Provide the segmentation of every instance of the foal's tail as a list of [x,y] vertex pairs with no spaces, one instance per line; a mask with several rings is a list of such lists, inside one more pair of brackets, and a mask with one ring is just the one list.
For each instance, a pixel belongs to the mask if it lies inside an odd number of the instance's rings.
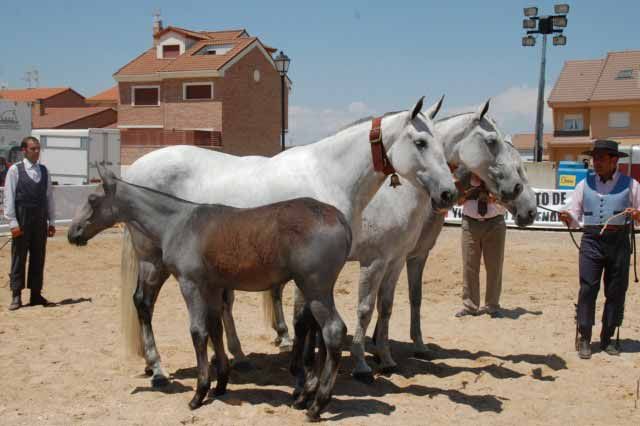
[[121,323],[124,349],[126,355],[133,356],[143,356],[142,336],[140,324],[135,306],[133,302],[133,295],[136,290],[138,279],[138,259],[135,251],[133,247],[132,239],[127,227],[124,228],[121,255]]

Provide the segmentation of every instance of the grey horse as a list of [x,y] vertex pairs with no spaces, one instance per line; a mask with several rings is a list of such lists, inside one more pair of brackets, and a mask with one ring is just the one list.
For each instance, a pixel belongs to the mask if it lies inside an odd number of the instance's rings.
[[[146,238],[161,255],[162,266],[177,279],[189,312],[191,336],[196,354],[198,375],[196,392],[189,405],[193,410],[201,405],[210,388],[211,374],[207,353],[207,342],[212,339],[217,377],[215,396],[226,392],[230,369],[222,338],[223,291],[228,290],[263,291],[293,279],[304,296],[306,302],[294,320],[295,337],[290,371],[296,376],[295,407],[308,408],[307,415],[310,420],[317,420],[322,409],[328,404],[338,371],[342,342],[346,335],[346,327],[335,307],[333,292],[335,282],[348,257],[352,239],[351,230],[344,215],[334,207],[309,198],[299,198],[250,209],[235,208],[217,204],[197,204],[154,190],[122,181],[105,169],[99,168],[103,183],[103,193],[92,193],[69,227],[68,239],[71,244],[83,245],[95,235],[118,222],[124,222]],[[314,369],[316,333],[320,344],[317,362]]]

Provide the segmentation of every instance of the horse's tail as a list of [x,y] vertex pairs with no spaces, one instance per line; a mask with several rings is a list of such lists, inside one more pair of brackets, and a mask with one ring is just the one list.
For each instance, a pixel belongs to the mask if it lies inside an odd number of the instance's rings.
[[144,354],[143,349],[141,328],[136,309],[132,299],[137,286],[139,269],[137,256],[133,246],[131,235],[126,226],[124,229],[121,253],[121,323],[124,349],[126,355],[142,357]]
[[265,327],[269,327],[273,328],[276,323],[275,311],[273,308],[273,299],[271,290],[267,290],[262,292],[262,300],[263,320]]

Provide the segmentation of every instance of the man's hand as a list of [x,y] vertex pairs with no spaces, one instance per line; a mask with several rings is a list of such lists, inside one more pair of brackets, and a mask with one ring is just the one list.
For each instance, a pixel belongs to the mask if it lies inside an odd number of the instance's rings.
[[567,211],[560,211],[559,214],[559,219],[569,228],[573,220],[571,214]]
[[48,227],[48,231],[47,233],[48,237],[54,237],[56,232],[56,230],[55,226],[50,226]]
[[640,210],[632,208],[628,208],[623,212],[625,213],[631,217],[632,217],[634,221],[639,222],[640,222]]
[[23,232],[20,227],[14,227],[16,228],[11,228],[11,234],[14,239],[19,237],[23,235]]

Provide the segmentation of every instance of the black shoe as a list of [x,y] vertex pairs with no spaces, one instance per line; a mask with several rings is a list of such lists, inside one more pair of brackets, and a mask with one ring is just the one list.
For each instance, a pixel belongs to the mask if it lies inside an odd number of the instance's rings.
[[609,342],[603,349],[604,352],[611,356],[619,356],[620,354],[620,350],[617,345],[612,342]]
[[581,337],[578,343],[578,354],[579,358],[584,359],[590,359],[591,357],[591,352],[590,341],[582,337]]
[[12,300],[8,308],[9,311],[13,311],[19,309],[22,305],[21,296],[20,292],[14,292],[12,296]]
[[31,295],[30,300],[30,305],[33,306],[41,305],[46,307],[51,305],[51,303],[40,294],[34,294],[36,295]]

